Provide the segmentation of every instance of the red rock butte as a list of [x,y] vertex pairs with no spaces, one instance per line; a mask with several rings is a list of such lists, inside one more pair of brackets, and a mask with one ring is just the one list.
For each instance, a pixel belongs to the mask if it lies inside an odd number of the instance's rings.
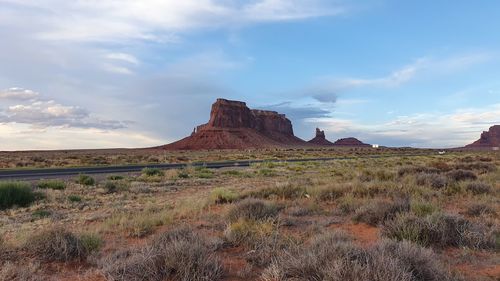
[[300,146],[307,143],[294,135],[291,121],[284,114],[280,114],[274,111],[256,110],[252,110],[247,107],[245,102],[218,99],[212,106],[209,122],[197,127],[190,136],[170,144],[160,147],[169,150],[191,150],[214,149],[236,149],[257,148],[283,146]]
[[500,147],[500,125],[495,125],[491,127],[490,127],[488,131],[484,131],[481,135],[480,139],[472,143],[473,144],[466,145],[467,148],[489,148]]
[[308,143],[317,145],[326,146],[330,146],[334,144],[326,139],[324,131],[323,131],[318,128],[316,128],[316,134],[314,138],[308,141]]

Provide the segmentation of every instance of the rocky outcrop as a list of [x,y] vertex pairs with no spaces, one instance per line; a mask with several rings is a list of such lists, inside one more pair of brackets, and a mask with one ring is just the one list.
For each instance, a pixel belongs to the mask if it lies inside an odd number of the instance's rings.
[[480,139],[466,146],[468,148],[487,148],[500,147],[500,125],[495,125],[491,127],[490,127],[488,131],[484,131],[481,135]]
[[327,146],[332,145],[334,144],[326,139],[324,131],[323,131],[318,128],[316,128],[316,134],[314,138],[308,141],[308,143],[318,145]]
[[286,146],[301,145],[306,143],[294,135],[291,121],[284,115],[273,111],[255,110],[249,109],[244,102],[222,99],[218,99],[212,106],[209,123],[198,126],[190,136],[181,140],[162,147],[166,149],[190,149],[194,150],[207,149],[234,149],[255,148],[288,145]]
[[333,143],[333,145],[340,146],[356,146],[367,147],[371,146],[370,144],[366,144],[355,138],[351,137],[347,138],[345,138],[339,139]]

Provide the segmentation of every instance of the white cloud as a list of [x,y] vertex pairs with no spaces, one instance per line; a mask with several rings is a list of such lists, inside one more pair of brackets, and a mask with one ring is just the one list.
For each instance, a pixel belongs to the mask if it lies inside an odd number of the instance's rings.
[[354,120],[334,118],[313,118],[305,121],[317,125],[323,128],[333,136],[338,138],[352,136],[358,137],[367,142],[378,143],[382,145],[404,146],[427,147],[433,148],[454,147],[460,147],[470,143],[479,138],[481,132],[488,129],[491,125],[500,124],[500,104],[495,104],[486,108],[470,108],[460,109],[450,113],[423,113],[406,116],[398,116],[391,120],[383,123],[373,124],[362,124]]
[[117,41],[134,39],[166,41],[175,40],[175,33],[197,28],[228,28],[266,22],[298,20],[316,17],[340,14],[344,9],[337,1],[333,2],[325,0],[262,0],[240,1],[214,0],[144,0],[140,1],[132,0],[116,0],[100,1],[96,0],[80,1],[50,0],[39,2],[19,0],[2,0],[0,4],[4,6],[3,19],[0,24],[20,23],[24,18],[29,17],[31,24],[38,24],[36,35],[40,38],[54,40],[89,41]]
[[[0,108],[0,123],[17,123],[30,125],[34,128],[61,127],[88,128],[94,128],[108,130],[125,128],[128,122],[112,120],[104,120],[94,117],[86,110],[77,106],[73,106],[63,105],[52,100],[30,99],[21,104],[17,104],[11,105],[6,108]],[[22,93],[35,93],[30,90],[23,90]]]
[[104,64],[103,67],[103,69],[109,72],[119,74],[129,75],[133,74],[133,71],[128,68],[127,67],[110,64]]
[[394,71],[388,75],[376,78],[350,78],[324,77],[317,83],[322,86],[318,86],[325,90],[327,89],[337,93],[346,91],[354,88],[371,87],[389,88],[400,86],[409,82],[423,74],[443,75],[463,70],[475,65],[486,62],[494,58],[494,55],[487,53],[476,53],[472,54],[458,55],[441,59],[436,59],[425,57],[417,59],[414,62]]
[[139,64],[139,62],[137,58],[130,54],[122,53],[110,53],[105,56],[105,58],[112,60],[115,60],[122,61],[133,64]]
[[34,129],[29,125],[25,124],[17,124],[13,123],[3,124],[0,123],[0,141],[2,150],[30,150],[34,149],[43,150],[49,149],[102,148],[126,148],[149,147],[156,146],[164,143],[163,141],[150,136],[141,132],[135,132],[127,130],[115,130],[111,131],[92,128],[85,128],[49,127],[42,130]]
[[0,91],[0,99],[19,100],[28,100],[33,99],[39,96],[39,94],[38,93],[31,90],[15,87],[13,87]]

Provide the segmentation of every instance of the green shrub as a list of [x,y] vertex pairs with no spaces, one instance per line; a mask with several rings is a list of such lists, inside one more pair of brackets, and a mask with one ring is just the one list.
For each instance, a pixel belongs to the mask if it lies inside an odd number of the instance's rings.
[[0,210],[10,208],[14,206],[26,207],[36,200],[36,195],[33,191],[29,183],[23,182],[0,182]]
[[52,213],[51,211],[40,209],[42,210],[37,210],[32,213],[32,218],[35,219],[40,219],[48,217],[52,215]]
[[271,177],[276,176],[276,174],[272,169],[268,169],[264,168],[258,171],[258,174],[265,177]]
[[262,200],[254,199],[245,199],[232,207],[229,211],[227,216],[230,221],[234,222],[240,219],[261,220],[266,220],[271,218],[275,218],[279,213],[280,209],[276,204],[270,203]]
[[220,204],[231,203],[236,201],[239,199],[239,195],[236,192],[222,188],[214,188],[210,194],[209,199],[211,203],[216,204]]
[[302,198],[308,195],[307,188],[293,184],[280,184],[275,186],[271,187],[262,188],[257,190],[253,190],[244,194],[244,197],[251,197],[256,198],[269,199],[273,197],[280,199],[288,199],[286,200]]
[[74,202],[78,202],[82,201],[82,198],[80,196],[76,195],[69,195],[68,198],[69,201]]
[[113,181],[120,180],[124,179],[124,177],[120,175],[110,175],[106,178],[109,180]]
[[48,189],[59,190],[63,190],[66,188],[66,184],[64,181],[58,180],[42,180],[37,183],[37,187],[41,189]]
[[411,211],[416,215],[420,217],[426,216],[438,211],[439,209],[438,207],[433,204],[429,202],[419,201],[412,201],[411,204]]
[[164,175],[164,171],[158,168],[145,168],[142,170],[142,174],[149,177],[154,176],[160,176],[160,177]]
[[88,175],[82,174],[80,174],[76,180],[76,183],[87,186],[90,186],[95,185],[95,179],[92,177]]
[[87,253],[91,253],[99,251],[103,245],[103,241],[101,237],[96,234],[88,233],[84,234],[81,234],[79,238],[83,247]]
[[121,191],[126,191],[130,189],[130,183],[125,181],[106,181],[104,185],[104,189],[105,189],[107,193],[113,193]]
[[179,172],[177,176],[178,178],[185,179],[189,178],[189,174],[186,170],[183,170],[179,171]]

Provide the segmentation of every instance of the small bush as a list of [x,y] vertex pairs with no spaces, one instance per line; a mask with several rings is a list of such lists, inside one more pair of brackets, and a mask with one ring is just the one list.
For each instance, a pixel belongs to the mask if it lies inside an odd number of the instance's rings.
[[213,245],[201,236],[186,228],[179,228],[164,233],[155,238],[152,242],[140,248],[125,250],[121,250],[107,257],[101,261],[102,271],[108,280],[125,281],[135,281],[150,280],[159,281],[164,280],[197,281],[220,280],[223,273],[221,262],[215,254]]
[[119,175],[109,175],[107,178],[107,179],[112,181],[123,180],[124,178],[123,176]]
[[420,166],[406,166],[399,169],[398,170],[398,176],[401,177],[409,174],[428,173],[426,174],[436,173],[436,174],[440,172],[440,170],[436,168],[432,168]]
[[24,247],[26,251],[35,257],[45,261],[64,261],[64,262],[78,259],[82,260],[86,257],[87,253],[80,239],[72,233],[62,229],[63,228],[54,228],[56,229],[47,230],[30,237],[27,241]]
[[0,280],[5,281],[44,281],[48,279],[42,277],[43,273],[43,269],[41,267],[39,263],[34,263],[30,262],[26,264],[24,263],[14,263],[9,261],[0,266]]
[[416,183],[419,185],[429,185],[434,188],[436,189],[440,189],[446,187],[448,183],[448,181],[447,177],[438,174],[420,173],[416,175]]
[[96,234],[93,234],[89,233],[87,234],[83,234],[80,236],[80,240],[83,247],[87,253],[89,253],[98,252],[101,248],[103,244],[103,241],[101,237]]
[[178,178],[185,179],[189,178],[189,173],[187,171],[183,170],[181,170],[177,175]]
[[307,196],[307,188],[303,187],[292,184],[278,184],[277,186],[264,188],[257,190],[255,190],[245,193],[244,197],[251,197],[256,198],[269,199],[274,197],[278,199],[288,200],[302,198]]
[[471,171],[467,170],[463,170],[459,169],[460,170],[454,170],[447,173],[447,175],[451,180],[458,181],[472,180],[476,180],[477,178],[476,174],[475,174]]
[[26,207],[36,200],[36,195],[33,191],[29,183],[21,182],[0,182],[0,210],[10,208],[14,206]]
[[195,176],[199,178],[203,178],[207,179],[215,177],[214,176],[214,172],[205,167],[196,167],[195,172],[196,170]]
[[234,206],[230,209],[227,216],[230,221],[234,222],[240,219],[261,220],[265,220],[276,217],[278,215],[280,208],[276,205],[262,200],[256,199],[245,199]]
[[403,199],[399,199],[393,202],[389,202],[381,200],[373,201],[368,204],[363,206],[356,210],[356,211],[352,219],[356,222],[361,222],[366,223],[372,225],[376,225],[385,221],[386,220],[394,218],[397,214],[401,212],[405,212],[409,211],[410,207],[409,200]]
[[117,190],[117,184],[115,182],[111,181],[107,181],[104,186],[104,190],[105,189],[107,193],[115,193]]
[[160,177],[164,175],[164,173],[161,169],[157,168],[145,168],[142,170],[142,174],[149,177],[156,176],[160,176]]
[[74,202],[81,202],[82,200],[82,198],[80,196],[76,195],[69,195],[68,198],[69,201]]
[[476,162],[474,163],[463,163],[455,165],[455,169],[471,170],[475,170],[479,172],[480,174],[484,174],[484,173],[496,171],[497,168],[495,164],[491,163],[488,163]]
[[275,259],[280,251],[288,248],[295,242],[289,238],[281,235],[278,230],[278,225],[273,221],[258,221],[241,219],[229,225],[225,231],[224,234],[226,241],[235,246],[242,245],[248,250],[245,256],[247,261],[254,265],[261,266],[265,266]]
[[373,247],[366,249],[355,246],[346,235],[336,233],[327,233],[314,238],[308,246],[297,247],[291,251],[285,252],[278,256],[270,266],[265,269],[261,276],[264,281],[326,280],[356,281],[360,280],[383,281],[440,281],[455,280],[449,273],[444,270],[437,257],[433,252],[410,243],[402,242],[384,241]]
[[466,214],[473,217],[480,216],[484,214],[496,214],[496,211],[491,207],[483,203],[477,203],[470,205],[467,209],[465,213]]
[[43,210],[43,209],[41,210],[37,210],[32,213],[32,218],[35,219],[40,219],[48,217],[52,215],[52,212],[47,210]]
[[461,246],[482,249],[495,247],[495,239],[493,234],[484,225],[473,223],[459,216],[437,213],[433,214],[423,218],[418,217],[412,214],[401,214],[394,219],[386,222],[382,230],[383,233],[386,237],[398,240],[406,240],[426,246],[436,246],[441,247],[452,246],[456,247]]
[[236,201],[240,198],[239,197],[238,193],[222,188],[215,188],[210,194],[210,202],[214,204],[220,204],[231,203]]
[[239,245],[243,244],[245,245],[254,244],[260,237],[267,236],[271,235],[275,230],[276,226],[272,221],[259,221],[244,219],[239,219],[228,226],[224,233],[226,240],[230,243],[234,245]]
[[349,214],[354,212],[359,208],[361,207],[364,201],[360,199],[356,198],[350,194],[346,195],[348,196],[341,197],[341,198],[337,200],[337,207],[341,214]]
[[63,190],[66,188],[66,184],[64,181],[58,180],[44,180],[38,182],[37,187],[41,189],[48,189],[59,190]]
[[417,201],[412,201],[411,204],[411,212],[420,217],[423,217],[431,214],[438,211],[439,209],[438,207],[433,204],[429,202]]
[[475,195],[491,193],[492,191],[492,187],[489,185],[484,183],[478,182],[472,182],[468,184],[467,183],[466,190],[474,194]]
[[130,188],[130,183],[125,181],[106,181],[104,185],[104,189],[106,190],[106,193],[113,193],[121,191],[128,191]]
[[329,186],[321,188],[316,192],[315,197],[321,201],[333,201],[343,196],[346,192],[346,188],[341,187],[333,185],[334,186]]
[[87,186],[90,186],[95,185],[95,179],[92,177],[88,175],[82,174],[80,174],[76,180],[76,183]]
[[258,174],[265,177],[271,177],[276,176],[276,173],[271,169],[263,168],[258,171]]

